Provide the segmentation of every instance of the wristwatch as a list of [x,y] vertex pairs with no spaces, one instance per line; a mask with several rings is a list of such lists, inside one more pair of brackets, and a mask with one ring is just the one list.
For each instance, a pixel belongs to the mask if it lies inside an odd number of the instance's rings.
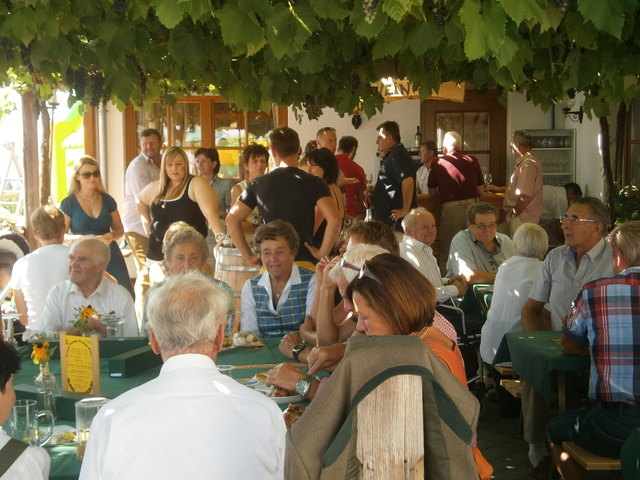
[[298,361],[299,354],[303,351],[306,347],[307,346],[305,342],[301,342],[293,347],[292,354],[294,361]]
[[225,233],[221,233],[223,232],[215,234],[215,242],[217,243],[225,239]]
[[295,389],[298,394],[302,397],[305,397],[309,391],[311,385],[311,381],[315,378],[313,377],[315,376],[309,375],[304,378],[296,383]]

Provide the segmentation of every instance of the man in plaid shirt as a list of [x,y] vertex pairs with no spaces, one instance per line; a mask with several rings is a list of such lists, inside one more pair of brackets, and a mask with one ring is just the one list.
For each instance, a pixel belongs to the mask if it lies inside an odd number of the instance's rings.
[[586,284],[576,299],[571,315],[563,329],[562,345],[565,355],[591,355],[589,398],[594,403],[591,407],[569,411],[558,416],[549,423],[548,432],[551,443],[551,450],[565,480],[584,477],[584,471],[570,456],[564,455],[561,446],[562,441],[571,441],[597,454],[612,457],[619,457],[622,445],[635,428],[640,427],[640,361],[640,221],[630,221],[616,228],[607,238],[613,250],[613,269],[616,276],[593,281]]

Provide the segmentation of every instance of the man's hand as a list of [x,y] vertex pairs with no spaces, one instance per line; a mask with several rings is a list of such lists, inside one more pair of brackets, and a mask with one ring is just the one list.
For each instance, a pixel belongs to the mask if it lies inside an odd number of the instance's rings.
[[460,296],[464,296],[467,290],[468,286],[468,285],[466,281],[463,276],[462,279],[454,278],[450,279],[450,285],[452,285],[456,287],[458,291],[458,295]]
[[281,363],[267,372],[267,379],[266,381],[267,385],[274,385],[291,391],[295,391],[296,383],[308,375],[302,371],[298,369],[289,363]]
[[322,370],[328,370],[332,371],[336,367],[343,357],[347,344],[341,343],[332,345],[319,347],[314,347],[308,357],[307,362],[309,366],[309,374],[313,375]]
[[302,339],[299,332],[295,331],[285,335],[282,339],[279,345],[279,349],[283,354],[289,358],[293,358],[292,350],[295,345],[302,343]]

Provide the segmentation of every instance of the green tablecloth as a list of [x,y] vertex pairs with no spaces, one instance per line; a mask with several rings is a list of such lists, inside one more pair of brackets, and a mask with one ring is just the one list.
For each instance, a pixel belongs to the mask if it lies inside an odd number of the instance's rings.
[[[235,348],[220,352],[216,363],[238,366],[252,366],[248,368],[242,368],[234,369],[231,376],[236,379],[249,378],[258,372],[268,370],[268,366],[259,367],[263,364],[274,364],[290,360],[278,351],[279,339],[264,339],[265,347],[259,348]],[[160,370],[160,365],[128,378],[112,378],[108,376],[107,359],[101,359],[101,376],[102,396],[113,398],[156,377]],[[50,479],[59,480],[77,480],[80,470],[81,463],[76,460],[76,449],[74,445],[50,447],[46,448],[52,459]],[[14,378],[18,398],[33,398],[34,394],[26,389],[31,389],[39,367],[33,364],[28,357],[28,352],[24,350],[22,369]],[[74,420],[72,413],[69,419],[69,408],[58,409],[61,423],[73,425]],[[50,364],[51,371],[56,375],[59,388],[61,375],[59,361],[53,359]],[[57,398],[56,404],[58,408],[64,399]],[[26,390],[20,391],[19,385],[24,385]]]
[[494,360],[494,364],[511,361],[514,369],[520,376],[524,380],[531,384],[534,389],[543,396],[548,403],[552,401],[553,386],[556,382],[555,376],[557,372],[583,371],[589,369],[589,358],[584,356],[571,356],[563,354],[561,347],[557,341],[561,336],[561,332],[555,331],[531,331],[527,332],[508,332],[504,337],[499,347]]

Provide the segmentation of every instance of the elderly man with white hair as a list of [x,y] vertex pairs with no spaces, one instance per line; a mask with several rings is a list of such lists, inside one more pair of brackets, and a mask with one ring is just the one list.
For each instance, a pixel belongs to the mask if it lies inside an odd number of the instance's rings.
[[400,256],[414,265],[435,287],[437,302],[443,302],[453,297],[463,296],[467,289],[466,281],[463,275],[456,275],[445,279],[441,276],[437,261],[433,254],[431,247],[435,240],[437,232],[435,218],[429,211],[422,207],[411,210],[404,218],[402,222],[404,233],[400,246]]
[[223,342],[228,301],[225,293],[200,273],[192,272],[169,278],[149,300],[149,340],[153,352],[160,355],[164,363],[158,377],[123,394],[103,407],[93,421],[80,476],[82,480],[133,479],[151,478],[155,480],[213,478],[236,479],[282,479],[283,472],[286,429],[281,413],[273,401],[220,373],[215,363]]
[[451,240],[456,233],[466,227],[466,210],[469,204],[476,202],[484,190],[484,179],[480,165],[476,157],[462,153],[463,144],[459,133],[452,131],[445,133],[442,148],[444,155],[433,161],[432,160],[428,183],[429,194],[438,195],[442,206],[440,229],[440,249],[441,253],[439,263],[441,271],[445,270]]
[[86,307],[91,307],[99,315],[88,317],[88,329],[106,335],[106,325],[100,321],[99,316],[116,313],[124,317],[123,332],[126,337],[134,337],[138,335],[138,329],[133,300],[129,292],[123,287],[105,278],[104,274],[110,258],[109,248],[104,242],[93,236],[86,236],[73,243],[69,253],[69,279],[55,285],[48,293],[43,313],[41,330],[48,332],[64,330],[76,334],[77,328],[73,326],[79,316],[79,312]]

